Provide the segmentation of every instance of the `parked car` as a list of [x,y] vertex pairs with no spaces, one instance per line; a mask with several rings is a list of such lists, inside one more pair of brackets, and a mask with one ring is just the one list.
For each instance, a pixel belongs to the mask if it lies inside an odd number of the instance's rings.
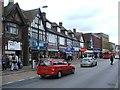
[[80,67],[87,66],[97,66],[97,59],[90,57],[86,57],[84,58],[83,58],[80,65],[82,66]]
[[47,76],[56,76],[57,78],[61,78],[62,76],[63,75],[68,74],[72,73],[70,74],[74,74],[75,72],[75,66],[70,63],[68,63],[65,61],[63,60],[65,59],[41,59],[38,63],[37,70],[37,74],[40,75],[41,78],[43,78]]
[[117,53],[115,56],[115,59],[119,59],[119,55]]

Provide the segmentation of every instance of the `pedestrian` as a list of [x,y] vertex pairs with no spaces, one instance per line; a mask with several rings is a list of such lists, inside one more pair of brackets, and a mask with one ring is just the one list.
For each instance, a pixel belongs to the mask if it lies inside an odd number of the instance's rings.
[[113,65],[113,61],[114,61],[113,55],[111,55],[110,58],[110,64]]
[[21,69],[21,58],[19,56],[18,63],[17,64],[19,69]]
[[10,66],[10,64],[9,55],[7,55],[5,56],[6,60],[6,67],[9,68]]
[[9,56],[10,68],[12,64],[12,55],[9,55]]
[[18,70],[18,64],[17,66],[18,60],[18,56],[14,54],[12,58],[12,60],[11,71],[15,70],[13,69]]
[[4,55],[2,55],[2,71],[6,70],[7,68],[6,63],[7,65],[6,59]]

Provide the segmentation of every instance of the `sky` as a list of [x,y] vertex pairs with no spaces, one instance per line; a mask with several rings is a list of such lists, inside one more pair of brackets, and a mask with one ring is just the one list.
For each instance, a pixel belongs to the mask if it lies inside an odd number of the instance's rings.
[[[58,25],[60,21],[61,22],[62,22],[64,27],[68,30],[73,30],[73,28],[77,28],[75,29],[79,32],[86,33],[99,33],[101,32],[106,34],[109,35],[109,41],[113,43],[118,44],[118,3],[120,0],[14,0],[14,3],[18,2],[18,5],[19,3],[21,9],[25,10],[29,10],[37,8],[41,8],[42,13],[43,12],[46,12],[46,17],[52,22],[56,22]],[[7,5],[9,0],[4,0],[5,4],[4,2],[5,7]],[[42,6],[44,6],[46,5],[49,7],[47,8],[42,8]]]

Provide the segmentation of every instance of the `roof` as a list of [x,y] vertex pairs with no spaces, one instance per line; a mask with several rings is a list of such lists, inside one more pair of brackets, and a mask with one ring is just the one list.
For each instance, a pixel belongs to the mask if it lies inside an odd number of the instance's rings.
[[22,11],[24,10],[20,9],[19,4],[18,3],[12,4],[13,3],[8,3],[8,5],[4,7],[4,17],[7,18],[7,17],[10,13],[16,9],[17,9],[22,21],[23,21],[24,24],[27,25],[27,19]]
[[38,13],[39,12],[39,8],[35,9],[26,11],[23,11],[25,15],[31,23],[35,17]]

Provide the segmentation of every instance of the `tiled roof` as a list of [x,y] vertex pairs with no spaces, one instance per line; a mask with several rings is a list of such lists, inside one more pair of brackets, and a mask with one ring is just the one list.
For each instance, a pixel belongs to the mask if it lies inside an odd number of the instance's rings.
[[21,10],[18,4],[19,3],[11,4],[13,3],[8,3],[8,5],[4,7],[4,17],[7,18],[7,17],[13,10],[17,9],[19,14],[20,14],[20,16],[24,24],[27,24],[27,19],[22,11],[22,8]]
[[30,22],[32,22],[35,17],[38,13],[39,12],[39,8],[35,9],[26,11],[23,11],[25,15],[29,21]]

